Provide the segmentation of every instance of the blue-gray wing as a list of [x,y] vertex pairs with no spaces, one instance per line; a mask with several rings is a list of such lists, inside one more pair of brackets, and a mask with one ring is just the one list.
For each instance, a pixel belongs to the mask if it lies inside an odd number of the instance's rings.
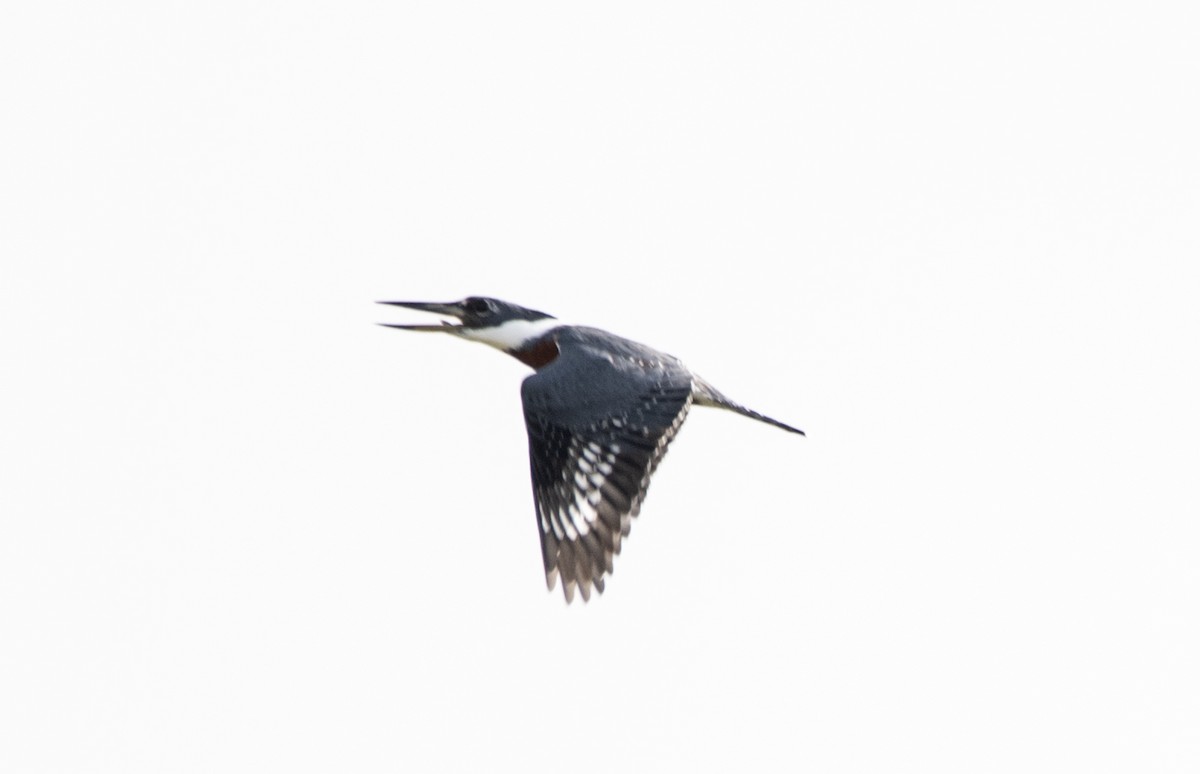
[[692,402],[692,376],[678,361],[637,344],[591,329],[572,329],[559,335],[559,358],[523,382],[522,395],[529,440],[533,492],[548,588],[552,589],[561,574],[565,599],[572,601],[576,586],[587,601],[593,587],[602,593],[605,575],[612,572],[614,559],[647,492],[651,476],[682,423]]

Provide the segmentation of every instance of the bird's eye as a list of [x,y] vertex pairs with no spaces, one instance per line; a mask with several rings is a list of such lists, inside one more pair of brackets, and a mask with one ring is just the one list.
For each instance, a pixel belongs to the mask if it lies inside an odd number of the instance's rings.
[[467,300],[464,308],[468,312],[474,314],[483,314],[491,311],[491,304],[485,299],[473,298]]

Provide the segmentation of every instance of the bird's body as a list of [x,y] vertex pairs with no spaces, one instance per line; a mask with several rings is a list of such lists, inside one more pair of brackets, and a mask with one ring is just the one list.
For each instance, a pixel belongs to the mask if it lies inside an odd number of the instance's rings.
[[718,406],[802,435],[800,430],[743,407],[722,395],[675,357],[599,329],[563,324],[550,316],[494,299],[474,297],[452,304],[385,302],[394,305],[455,316],[462,325],[389,325],[408,330],[442,331],[490,344],[535,369],[535,373],[524,380],[521,391],[528,434],[535,505],[548,588],[561,574],[565,597],[570,603],[577,587],[586,601],[593,589],[604,591],[604,576],[612,572],[613,559],[639,511],[653,473],[692,405]]

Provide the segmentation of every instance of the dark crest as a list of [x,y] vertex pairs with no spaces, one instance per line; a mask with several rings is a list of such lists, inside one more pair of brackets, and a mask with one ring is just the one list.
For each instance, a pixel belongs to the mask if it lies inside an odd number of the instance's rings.
[[461,302],[463,325],[473,328],[486,328],[514,320],[530,320],[551,319],[551,315],[497,299],[486,297],[468,297]]

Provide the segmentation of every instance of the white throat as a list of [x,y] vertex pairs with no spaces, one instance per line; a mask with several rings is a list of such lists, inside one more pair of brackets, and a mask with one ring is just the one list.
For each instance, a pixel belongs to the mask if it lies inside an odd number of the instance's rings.
[[541,337],[547,332],[564,324],[562,321],[552,318],[545,318],[536,320],[511,320],[494,327],[479,329],[471,329],[463,328],[458,331],[464,338],[481,342],[505,351],[520,349],[525,343]]

